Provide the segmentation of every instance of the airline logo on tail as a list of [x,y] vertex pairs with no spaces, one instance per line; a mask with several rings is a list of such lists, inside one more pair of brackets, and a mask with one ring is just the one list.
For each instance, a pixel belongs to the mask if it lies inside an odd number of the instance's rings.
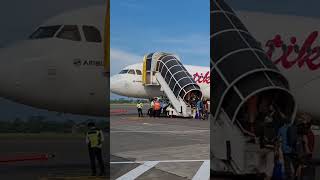
[[[301,47],[296,43],[298,38],[294,37],[294,36],[290,38],[290,43],[289,45],[285,44],[286,43],[282,41],[282,37],[280,35],[276,35],[272,40],[267,41],[266,45],[264,45],[268,48],[267,50],[267,54],[274,64],[279,64],[279,63],[286,69],[288,69],[296,65],[300,68],[301,68],[305,65],[312,71],[316,70],[320,68],[320,46],[312,47],[318,36],[318,31],[314,31],[308,36]],[[273,57],[275,50],[276,49],[282,49],[282,54],[278,57]],[[296,54],[295,58],[289,58],[292,54]]]

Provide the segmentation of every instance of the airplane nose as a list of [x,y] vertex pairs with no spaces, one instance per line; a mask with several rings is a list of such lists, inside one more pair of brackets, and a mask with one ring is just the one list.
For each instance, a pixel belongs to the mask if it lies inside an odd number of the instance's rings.
[[117,75],[115,75],[111,77],[110,80],[110,90],[112,93],[119,94],[121,93],[120,81],[120,77]]

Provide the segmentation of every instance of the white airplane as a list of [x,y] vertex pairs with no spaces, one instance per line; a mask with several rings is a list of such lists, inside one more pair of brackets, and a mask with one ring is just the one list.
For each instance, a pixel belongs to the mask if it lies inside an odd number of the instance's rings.
[[298,106],[298,111],[302,112],[306,112],[310,114],[315,118],[320,118],[320,112],[318,108],[320,104],[319,92],[320,88],[320,39],[318,36],[320,32],[320,23],[319,19],[305,17],[282,15],[277,15],[261,13],[243,12],[238,13],[240,18],[251,34],[258,40],[272,61],[289,81],[290,89],[294,96]]
[[[107,114],[108,78],[102,74],[105,68],[104,45],[105,8],[102,6],[83,9],[65,13],[50,19],[36,29],[28,39],[14,44],[8,47],[0,49],[0,81],[1,85],[0,96],[18,102],[40,108],[56,111],[100,116]],[[320,73],[319,67],[320,61],[318,30],[320,24],[319,20],[312,18],[249,12],[238,12],[238,14],[251,33],[259,40],[273,61],[289,81],[291,89],[298,103],[298,109],[311,114],[315,117],[320,117],[320,113],[317,109],[320,101],[318,94]],[[133,97],[146,98],[151,98],[160,94],[160,88],[143,87],[139,73],[143,64],[136,64],[125,68],[122,70],[135,70],[130,72],[123,71],[111,78],[111,91],[117,94]],[[209,67],[186,66],[187,70],[195,77],[201,88],[205,98],[209,98]]]
[[[154,86],[144,87],[142,80],[142,68],[143,64],[141,63],[130,65],[122,69],[119,74],[112,76],[110,80],[110,91],[116,94],[124,96],[139,98],[147,98],[145,99],[152,98],[158,96],[164,95],[160,90],[160,86]],[[210,94],[210,67],[197,66],[185,65],[184,66],[193,77],[200,87],[204,98],[209,100]]]
[[[302,17],[281,15],[276,15],[252,12],[237,12],[238,15],[248,29],[258,41],[260,41],[262,46],[275,64],[289,81],[290,88],[298,104],[298,111],[306,112],[317,118],[320,118],[320,112],[318,108],[320,104],[320,100],[319,95],[320,91],[320,38],[318,38],[320,27],[320,20],[306,17]],[[126,67],[118,74],[111,77],[111,92],[124,96],[140,98],[151,98],[155,96],[161,95],[160,88],[148,87],[143,87],[141,74],[142,68],[142,64],[135,64]],[[205,98],[210,99],[210,81],[208,81],[210,75],[208,72],[210,67],[204,67],[185,65],[186,68],[192,76],[193,75],[200,86]]]
[[0,91],[0,96],[13,101],[35,107],[61,112],[97,116],[103,116],[107,114],[108,78],[104,74],[105,70],[104,66],[105,58],[104,42],[109,42],[109,40],[105,41],[105,28],[106,6],[100,6],[81,9],[61,14],[48,20],[41,25],[32,33],[28,39],[15,43],[8,47],[0,49],[0,82],[1,86]]

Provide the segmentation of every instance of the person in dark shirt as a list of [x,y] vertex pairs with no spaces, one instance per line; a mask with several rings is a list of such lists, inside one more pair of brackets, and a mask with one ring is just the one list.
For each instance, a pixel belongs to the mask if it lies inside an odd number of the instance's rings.
[[304,113],[300,116],[298,123],[298,137],[296,146],[297,162],[296,169],[296,173],[295,175],[297,179],[302,179],[313,180],[314,178],[315,173],[314,168],[311,163],[312,158],[312,154],[314,146],[314,136],[311,130],[311,117]]

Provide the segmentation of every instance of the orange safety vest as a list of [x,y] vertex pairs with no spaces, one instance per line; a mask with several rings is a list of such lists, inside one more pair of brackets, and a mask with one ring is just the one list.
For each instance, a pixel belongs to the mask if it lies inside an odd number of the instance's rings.
[[154,110],[160,110],[161,106],[160,101],[159,103],[158,101],[154,103]]

